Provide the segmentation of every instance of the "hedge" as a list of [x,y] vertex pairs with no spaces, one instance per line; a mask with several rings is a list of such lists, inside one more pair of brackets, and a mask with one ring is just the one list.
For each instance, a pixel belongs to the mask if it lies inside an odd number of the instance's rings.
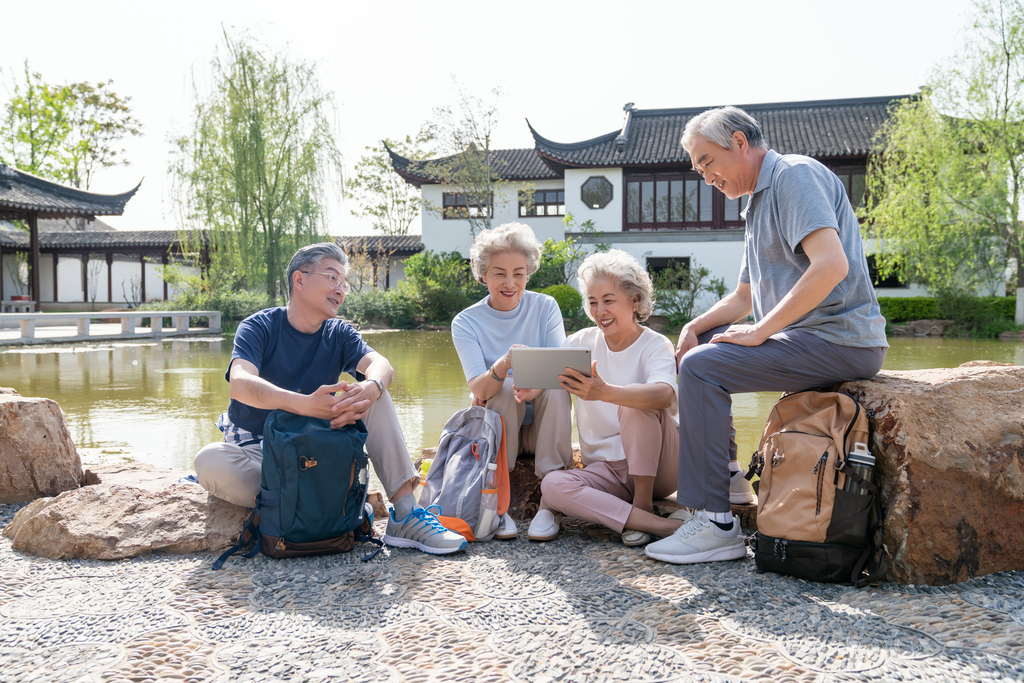
[[[878,301],[884,318],[891,323],[898,323],[919,320],[941,318],[935,299],[930,297],[879,297]],[[979,309],[987,309],[990,315],[985,317],[1000,318],[1012,321],[1015,317],[1016,297],[980,297],[975,300]]]
[[538,290],[539,293],[545,294],[553,297],[558,304],[562,315],[564,319],[570,319],[579,316],[582,303],[582,296],[576,289],[571,286],[563,284],[557,284]]

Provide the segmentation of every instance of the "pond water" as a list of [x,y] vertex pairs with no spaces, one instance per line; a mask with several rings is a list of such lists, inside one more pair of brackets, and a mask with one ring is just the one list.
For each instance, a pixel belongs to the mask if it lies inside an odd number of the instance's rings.
[[[0,386],[13,387],[23,395],[54,398],[65,412],[73,440],[80,449],[91,449],[90,458],[98,454],[190,470],[192,458],[202,445],[222,438],[214,423],[228,403],[228,384],[224,378],[232,347],[231,337],[196,337],[190,339],[8,349],[0,354]],[[391,390],[411,453],[415,456],[423,447],[436,446],[444,422],[456,411],[468,405],[469,395],[458,358],[447,332],[400,331],[365,333],[366,342],[389,359],[398,372]],[[966,361],[983,359],[1024,365],[1024,344],[984,340],[893,338],[884,369],[901,370],[957,366]],[[758,443],[768,413],[779,393],[738,394],[734,399],[734,414],[741,462],[747,462]]]

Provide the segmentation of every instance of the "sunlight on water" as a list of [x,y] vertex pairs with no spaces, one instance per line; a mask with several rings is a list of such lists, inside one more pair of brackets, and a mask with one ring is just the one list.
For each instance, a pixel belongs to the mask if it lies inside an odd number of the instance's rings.
[[[232,347],[230,337],[200,337],[159,341],[7,349],[0,354],[0,386],[13,387],[23,395],[55,399],[65,412],[73,440],[80,448],[101,449],[143,462],[190,469],[192,458],[202,445],[222,438],[214,423],[228,403],[228,385],[224,378]],[[448,332],[367,332],[367,343],[390,360],[398,372],[391,390],[411,453],[415,456],[426,446],[436,446],[444,423],[456,411],[469,405],[469,392]],[[884,369],[905,370],[933,367],[954,367],[966,361],[983,359],[1024,365],[1024,344],[993,341],[894,338]],[[741,462],[747,462],[758,443],[767,415],[778,394],[772,392],[734,396],[734,413]]]

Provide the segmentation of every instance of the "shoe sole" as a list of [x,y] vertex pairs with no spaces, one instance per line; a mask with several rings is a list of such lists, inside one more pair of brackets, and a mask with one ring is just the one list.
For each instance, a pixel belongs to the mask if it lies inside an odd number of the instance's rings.
[[493,538],[497,540],[513,540],[518,538],[518,530],[517,533],[500,535],[496,532]]
[[738,505],[751,504],[757,504],[758,500],[756,495],[751,492],[744,492],[742,493],[730,493],[730,504]]
[[460,546],[452,548],[437,548],[424,545],[414,540],[404,538],[394,537],[385,534],[382,541],[387,545],[402,548],[413,548],[429,554],[438,555],[443,555],[450,554],[464,550],[469,544],[464,540]]
[[646,555],[654,559],[675,564],[688,564],[739,559],[747,556],[745,544],[740,544],[687,555],[669,555],[651,551],[649,545],[646,550]]
[[528,533],[528,538],[530,541],[543,542],[554,540],[558,535],[561,529],[557,529],[552,533],[548,535],[537,535]]

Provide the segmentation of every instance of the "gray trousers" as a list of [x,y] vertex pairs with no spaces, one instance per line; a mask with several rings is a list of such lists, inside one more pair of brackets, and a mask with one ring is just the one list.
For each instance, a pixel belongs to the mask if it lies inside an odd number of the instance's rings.
[[730,512],[728,462],[736,457],[735,431],[732,426],[731,394],[768,391],[795,391],[832,386],[837,383],[873,377],[883,365],[887,349],[883,347],[862,348],[843,346],[826,341],[806,330],[798,329],[782,330],[755,348],[726,343],[708,344],[712,336],[725,330],[729,326],[721,326],[698,336],[699,344],[684,355],[679,368],[680,445],[677,499],[681,505],[717,513]]

